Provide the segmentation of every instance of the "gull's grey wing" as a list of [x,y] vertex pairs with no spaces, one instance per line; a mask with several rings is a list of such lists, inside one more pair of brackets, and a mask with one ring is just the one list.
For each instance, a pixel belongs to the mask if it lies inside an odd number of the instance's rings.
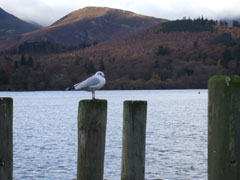
[[93,77],[90,77],[87,79],[86,80],[74,85],[75,89],[86,89],[92,86],[98,85],[97,84],[101,81],[95,76],[91,76]]
[[87,79],[86,80],[86,86],[88,87],[98,85],[96,84],[100,83],[100,81],[98,77],[94,76],[92,77],[91,77]]

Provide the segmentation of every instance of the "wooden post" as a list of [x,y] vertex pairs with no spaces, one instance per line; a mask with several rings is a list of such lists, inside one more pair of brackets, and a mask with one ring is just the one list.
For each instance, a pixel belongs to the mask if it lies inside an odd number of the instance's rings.
[[123,138],[122,142],[123,146],[122,153],[122,160],[121,179],[124,180],[144,180],[145,172],[145,155],[146,133],[146,126],[147,106],[147,102],[145,101],[125,101],[124,103],[123,128]]
[[0,98],[0,180],[12,180],[13,176],[13,130],[12,132],[13,126],[12,127],[13,122],[13,100],[10,98]]
[[103,180],[104,164],[105,142],[106,133],[107,111],[107,100],[83,100],[79,102],[78,123],[78,159],[77,176],[77,180]]
[[240,77],[233,76],[229,77],[223,76],[213,76],[208,83],[209,90],[208,91],[209,95],[208,116],[208,180],[240,180]]

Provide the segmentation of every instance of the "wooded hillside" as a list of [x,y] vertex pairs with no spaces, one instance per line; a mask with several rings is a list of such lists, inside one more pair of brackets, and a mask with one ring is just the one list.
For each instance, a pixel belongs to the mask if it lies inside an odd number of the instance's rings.
[[123,38],[119,38],[115,40],[98,43],[77,50],[51,51],[50,47],[47,52],[43,53],[39,52],[5,53],[0,58],[0,89],[5,90],[9,89],[16,90],[63,90],[67,87],[82,80],[92,74],[99,69],[105,72],[107,79],[104,89],[150,89],[195,88],[207,88],[207,82],[210,77],[215,74],[240,74],[240,27],[228,27],[224,25],[218,25],[217,22],[200,18],[195,20],[187,19],[172,21],[157,25],[141,32]]

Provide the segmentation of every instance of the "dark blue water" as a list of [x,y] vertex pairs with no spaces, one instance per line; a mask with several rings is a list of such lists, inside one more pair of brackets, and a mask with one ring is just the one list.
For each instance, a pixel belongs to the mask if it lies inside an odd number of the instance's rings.
[[[121,165],[122,129],[123,101],[128,100],[148,100],[147,130],[146,149],[146,164],[145,175],[146,179],[183,180],[207,180],[207,90],[158,90],[159,91],[98,91],[95,97],[108,100],[108,111],[104,178],[108,180],[120,180]],[[14,101],[14,179],[18,180],[22,179],[27,180],[71,180],[76,179],[77,169],[77,116],[78,102],[83,99],[89,99],[92,93],[86,92],[76,92],[54,91],[52,92],[0,92],[0,97],[12,97]]]

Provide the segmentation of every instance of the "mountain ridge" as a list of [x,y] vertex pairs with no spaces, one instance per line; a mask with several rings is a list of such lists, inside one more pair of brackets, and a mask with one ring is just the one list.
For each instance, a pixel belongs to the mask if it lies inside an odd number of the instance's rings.
[[32,24],[22,20],[19,18],[5,11],[4,9],[0,8],[0,17],[1,21],[0,26],[0,37],[3,36],[26,33],[29,32],[34,31],[39,29],[39,28]]
[[7,48],[12,47],[26,43],[36,42],[48,42],[53,44],[57,44],[61,46],[67,46],[84,47],[96,43],[115,39],[122,36],[126,36],[131,34],[148,28],[159,23],[165,22],[168,20],[140,15],[127,11],[117,9],[102,7],[86,7],[81,9],[74,11],[68,14],[57,21],[50,26],[40,29],[40,30],[28,33],[22,35],[16,39],[15,43],[11,43],[15,40],[7,41],[9,40],[3,40],[6,45],[5,47],[0,47],[0,51]]
[[57,25],[63,23],[68,23],[74,21],[78,21],[84,19],[94,19],[94,18],[103,16],[109,13],[114,13],[127,17],[132,17],[147,18],[155,18],[153,17],[147,16],[134,13],[130,11],[118,9],[115,9],[107,7],[101,7],[87,6],[87,7],[74,11],[61,18],[57,21],[52,24],[53,25]]

